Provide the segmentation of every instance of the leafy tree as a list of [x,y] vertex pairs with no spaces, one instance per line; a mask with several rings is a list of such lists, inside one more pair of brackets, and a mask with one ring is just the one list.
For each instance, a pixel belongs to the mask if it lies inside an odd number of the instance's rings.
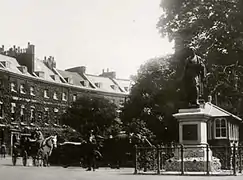
[[108,100],[102,97],[98,97],[86,95],[85,95],[76,100],[72,105],[66,112],[63,117],[63,123],[73,128],[80,133],[83,139],[87,138],[91,130],[93,130],[95,135],[100,135],[98,136],[106,137],[111,134],[115,134],[120,131],[120,125],[117,120],[116,122],[117,116],[117,109],[116,105],[112,103]]
[[[170,40],[175,40],[175,57],[177,66],[182,65],[184,60],[182,48],[190,46],[190,47],[194,47],[198,55],[199,55],[206,59],[208,71],[211,73],[208,79],[207,93],[215,97],[214,101],[224,108],[233,112],[243,115],[242,108],[242,88],[243,78],[240,67],[243,63],[241,59],[243,52],[243,40],[242,36],[243,28],[243,1],[239,0],[169,0],[161,0],[161,6],[164,11],[157,25],[160,32],[163,37],[168,36]],[[182,68],[177,70],[181,72]]]
[[172,113],[176,112],[177,106],[178,97],[176,92],[177,88],[177,85],[175,77],[175,71],[170,67],[170,63],[173,59],[173,56],[165,56],[167,57],[156,58],[149,60],[145,64],[141,66],[135,79],[135,83],[132,89],[130,94],[129,99],[126,103],[123,109],[122,116],[122,120],[125,126],[128,127],[129,131],[135,133],[139,133],[148,137],[153,138],[153,135],[155,135],[158,141],[170,141],[176,139],[177,135],[173,132],[177,124],[175,120],[172,116]]

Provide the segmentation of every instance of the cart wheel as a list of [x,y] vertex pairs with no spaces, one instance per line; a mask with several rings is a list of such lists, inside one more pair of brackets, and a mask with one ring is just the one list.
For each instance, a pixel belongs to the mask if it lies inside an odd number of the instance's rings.
[[23,165],[26,166],[27,162],[27,153],[28,152],[24,151],[22,159]]
[[12,158],[12,162],[15,167],[17,159],[16,155],[13,155]]

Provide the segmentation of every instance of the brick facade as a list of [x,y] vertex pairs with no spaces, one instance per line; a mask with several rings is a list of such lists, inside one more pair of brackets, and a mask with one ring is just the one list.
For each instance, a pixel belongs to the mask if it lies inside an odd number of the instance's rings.
[[[0,132],[0,143],[5,142],[9,146],[11,142],[10,133],[22,131],[27,127],[61,127],[62,125],[60,118],[65,111],[67,107],[69,107],[73,101],[84,94],[90,94],[95,96],[99,96],[107,98],[117,104],[118,108],[121,103],[123,103],[128,95],[128,93],[121,90],[128,87],[121,87],[117,90],[113,92],[93,86],[94,82],[91,82],[85,74],[85,67],[81,66],[84,71],[76,75],[75,80],[76,84],[66,81],[67,78],[61,75],[56,69],[56,64],[53,57],[40,61],[35,59],[34,50],[34,45],[28,44],[28,48],[24,50],[14,47],[5,52],[3,47],[0,50]],[[103,78],[108,78],[106,82],[118,82],[115,84],[106,84],[107,87],[117,85],[118,87],[119,80],[111,81],[109,76]],[[64,71],[68,76],[75,72],[75,68],[70,71]],[[89,86],[84,86],[83,82],[84,80],[88,82]],[[41,69],[36,70],[36,65]],[[35,64],[37,60],[39,64]]]

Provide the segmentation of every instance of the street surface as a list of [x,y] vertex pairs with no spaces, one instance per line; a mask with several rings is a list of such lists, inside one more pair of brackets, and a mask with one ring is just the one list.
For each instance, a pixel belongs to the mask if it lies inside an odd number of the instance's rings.
[[243,179],[243,176],[209,176],[211,177],[203,176],[189,176],[167,175],[133,175],[134,169],[130,168],[123,168],[118,170],[116,169],[104,168],[100,168],[94,172],[92,171],[86,171],[84,169],[77,167],[71,167],[65,168],[56,166],[48,167],[49,168],[43,167],[36,167],[30,166],[24,167],[21,163],[21,159],[18,159],[17,165],[13,167],[10,156],[5,159],[0,159],[0,180],[163,180],[196,180],[194,179],[201,180],[207,180],[211,179],[216,180],[232,180]]

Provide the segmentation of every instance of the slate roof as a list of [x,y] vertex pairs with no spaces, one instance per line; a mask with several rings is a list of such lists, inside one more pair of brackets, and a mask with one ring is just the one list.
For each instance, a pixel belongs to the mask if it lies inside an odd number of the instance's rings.
[[81,86],[83,87],[83,85],[81,83],[81,81],[84,81],[84,78],[76,72],[71,72],[57,69],[58,73],[60,73],[60,75],[64,78],[71,78],[73,82],[72,84],[77,86]]
[[34,66],[34,72],[39,71],[43,71],[44,73],[44,79],[48,81],[56,82],[60,83],[62,82],[60,78],[58,78],[54,80],[51,76],[52,75],[56,75],[55,73],[44,64],[43,60],[37,59],[35,59]]
[[122,90],[124,93],[129,93],[130,91],[131,85],[131,81],[130,80],[122,79],[112,79],[114,80],[117,85],[118,83],[118,85]]
[[230,117],[230,116],[238,120],[242,121],[243,120],[239,117],[219,107],[211,103],[207,102],[206,104],[205,102],[205,106],[204,111],[209,114],[213,117]]
[[[63,70],[58,70],[55,68],[52,70],[47,67],[43,60],[36,58],[34,62],[34,71],[33,75],[27,72],[26,73],[22,73],[18,67],[20,67],[21,66],[16,59],[9,56],[4,55],[0,54],[0,65],[0,70],[4,70],[7,71],[24,76],[28,76],[32,78],[40,79],[41,80],[64,85],[69,85],[79,87],[83,89],[86,89],[94,91],[112,93],[123,95],[124,95],[128,94],[124,91],[120,89],[122,89],[122,87],[117,87],[117,85],[122,84],[116,82],[108,77],[101,77],[101,76],[85,74],[81,75],[76,72],[65,71]],[[71,77],[73,81],[73,83],[66,83],[64,79],[64,78]],[[40,71],[44,72],[44,76],[43,78],[38,76],[38,71]],[[85,80],[89,82],[88,86],[84,87],[81,81],[85,81]],[[2,62],[6,61],[9,62],[9,67],[5,67],[3,63],[1,63],[2,60]],[[94,83],[101,83],[101,87],[97,87]],[[52,75],[54,75],[56,78],[53,79]]]
[[178,111],[180,112],[173,115],[174,117],[185,116],[185,117],[189,115],[195,116],[198,115],[208,115],[212,117],[232,117],[237,120],[241,121],[243,120],[239,117],[217,106],[209,102],[207,102],[204,107],[196,109],[181,109]]
[[[15,58],[14,58],[0,54],[0,69],[4,69],[11,72],[19,74],[23,74],[18,68],[20,65]],[[9,62],[9,67],[5,67],[1,62],[1,61],[5,62],[3,61]],[[28,73],[27,71],[24,75],[31,76],[33,76]]]
[[113,90],[112,86],[116,86],[116,85],[110,78],[106,77],[98,76],[94,75],[86,74],[86,76],[90,82],[91,81],[93,84],[100,83],[101,83],[101,86],[100,87],[96,87],[96,89],[100,89],[108,92],[117,92],[121,93],[122,91],[118,88],[120,87],[118,87],[114,89]]

